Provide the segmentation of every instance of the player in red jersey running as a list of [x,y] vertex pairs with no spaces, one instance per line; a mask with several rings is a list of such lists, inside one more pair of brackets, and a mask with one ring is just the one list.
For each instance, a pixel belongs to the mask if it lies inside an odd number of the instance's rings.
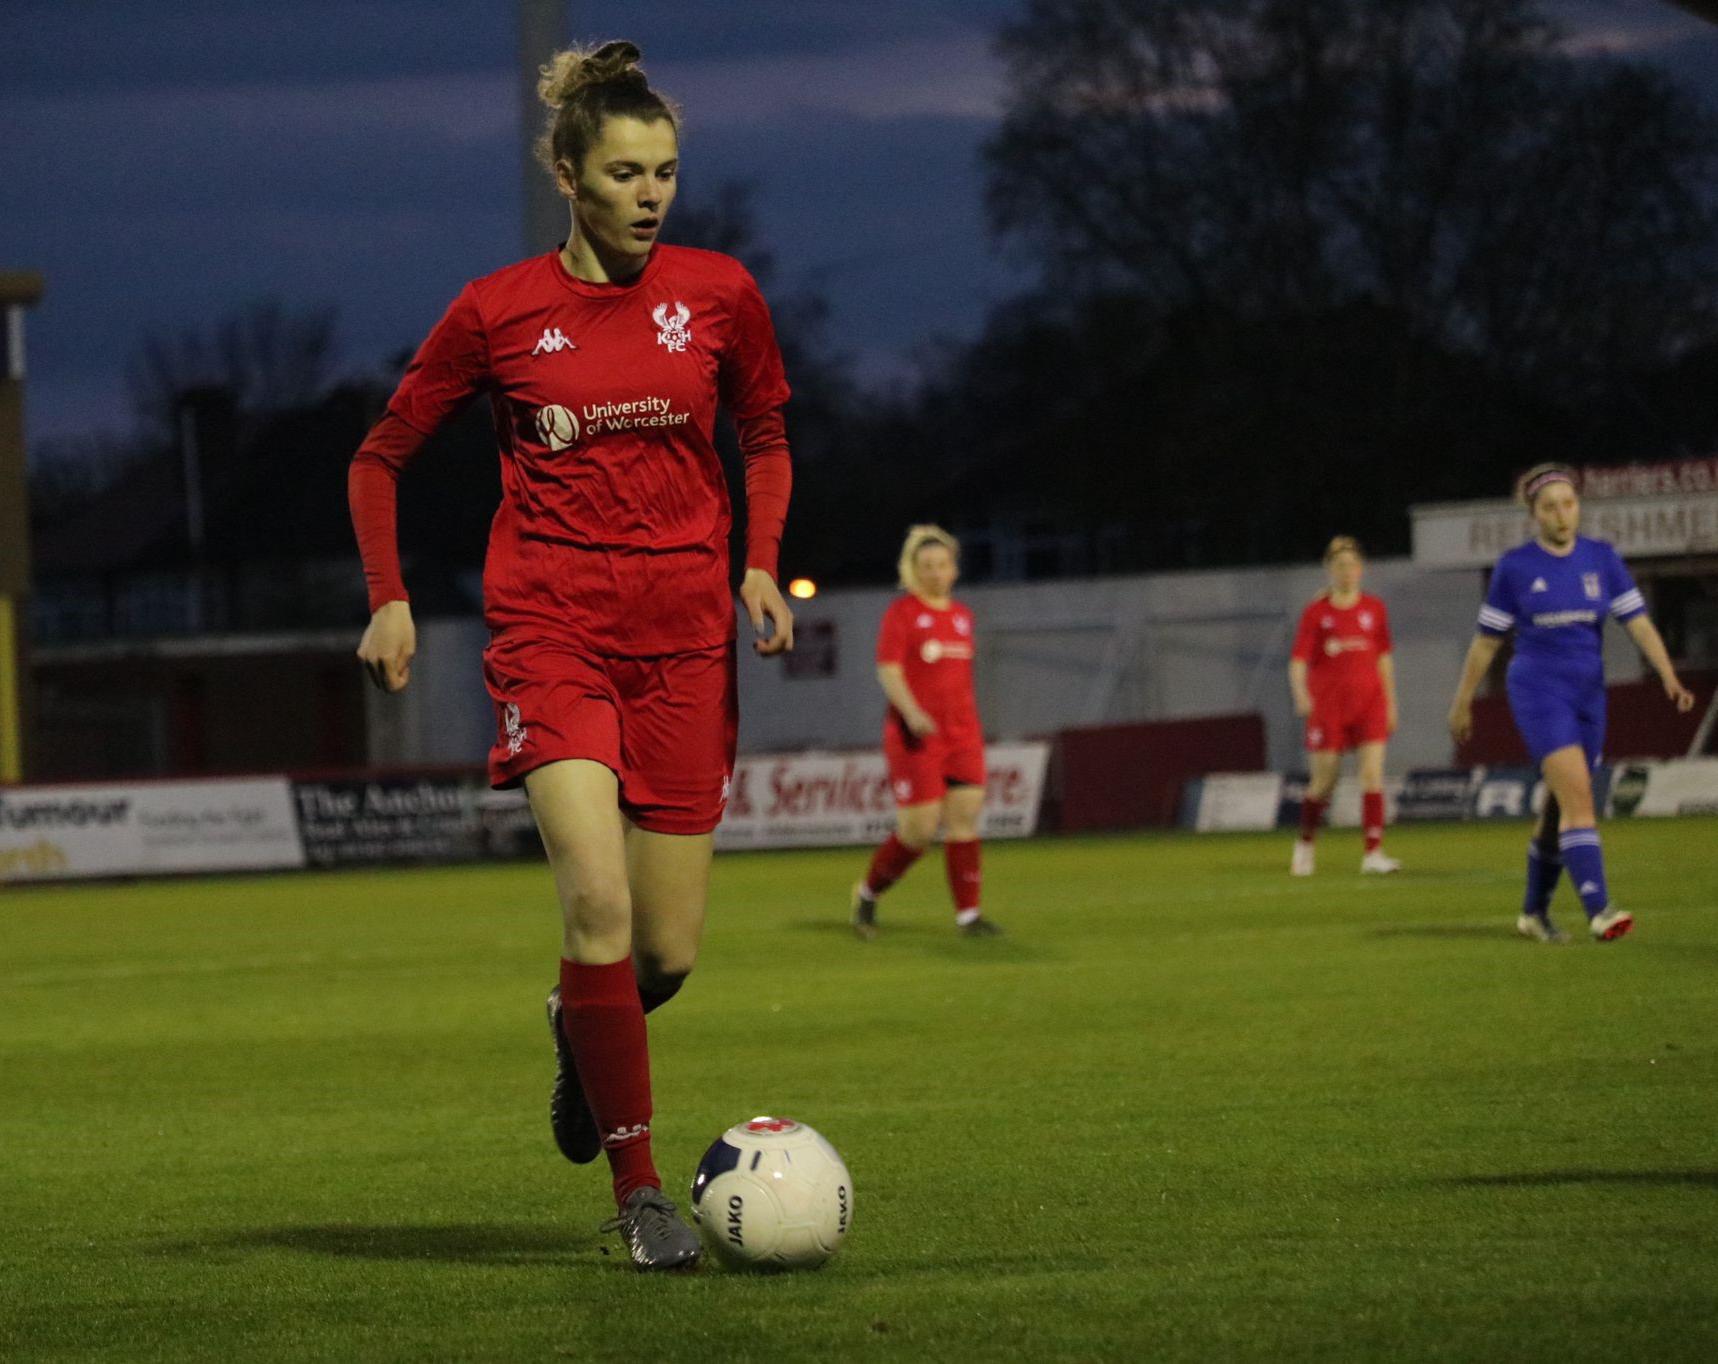
[[645,1014],[673,996],[694,964],[702,929],[714,831],[727,797],[736,737],[734,612],[726,549],[731,513],[712,433],[718,404],[734,416],[745,458],[748,528],[742,598],[764,655],[792,647],[792,617],[774,581],[792,474],[781,410],[790,395],[767,308],[750,274],[727,256],[657,243],[677,188],[679,111],[647,84],[632,44],[611,43],[595,51],[557,53],[538,88],[552,112],[538,151],[570,206],[570,235],[561,247],[466,284],[422,346],[351,466],[349,496],[374,612],[358,653],[379,687],[396,692],[407,684],[416,639],[395,541],[396,478],[432,433],[478,393],[490,400],[503,482],[484,569],[485,679],[497,716],[489,773],[496,788],[524,786],[553,871],[564,922],[559,983],[547,1005],[560,1065],[550,1108],[555,1137],[566,1157],[582,1164],[607,1151],[619,1213],[615,1223],[640,1268],[690,1267],[699,1241],[662,1193],[650,1149],[652,1106]]
[[1315,872],[1315,837],[1338,779],[1342,754],[1356,749],[1362,790],[1363,874],[1399,871],[1401,864],[1382,850],[1385,815],[1383,780],[1386,741],[1398,724],[1391,636],[1384,602],[1359,590],[1365,564],[1359,543],[1347,535],[1333,538],[1323,557],[1330,584],[1302,613],[1289,664],[1289,679],[1297,715],[1307,718],[1306,741],[1312,771],[1302,805],[1300,835],[1294,847],[1290,873],[1301,877]]
[[876,900],[907,871],[942,827],[947,872],[959,932],[968,936],[997,936],[1002,929],[980,912],[981,854],[979,830],[986,780],[983,734],[973,690],[974,627],[971,609],[950,595],[958,576],[958,541],[935,525],[911,526],[898,562],[901,595],[885,611],[877,647],[878,678],[889,704],[884,727],[884,749],[897,810],[896,831],[876,850],[867,873],[853,888],[851,911],[854,932],[865,941],[876,936]]

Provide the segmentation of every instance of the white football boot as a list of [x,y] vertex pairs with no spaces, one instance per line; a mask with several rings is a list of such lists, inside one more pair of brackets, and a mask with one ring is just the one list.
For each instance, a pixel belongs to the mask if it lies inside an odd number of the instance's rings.
[[1360,867],[1361,874],[1388,874],[1400,871],[1402,866],[1400,861],[1384,853],[1382,849],[1377,849],[1364,855]]
[[1313,875],[1316,869],[1316,846],[1314,842],[1301,839],[1297,839],[1294,844],[1291,862],[1290,875],[1300,877]]
[[1523,913],[1516,920],[1516,931],[1520,936],[1543,944],[1563,944],[1568,942],[1568,935],[1551,923],[1548,916]]
[[1626,935],[1633,928],[1633,917],[1628,912],[1612,907],[1608,907],[1597,915],[1592,917],[1589,924],[1591,934],[1597,941],[1606,942],[1613,941]]

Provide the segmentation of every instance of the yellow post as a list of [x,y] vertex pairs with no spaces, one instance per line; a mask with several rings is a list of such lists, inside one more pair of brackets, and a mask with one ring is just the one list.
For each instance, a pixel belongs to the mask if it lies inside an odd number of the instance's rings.
[[31,575],[23,400],[25,372],[24,315],[43,295],[43,280],[38,273],[0,270],[0,782],[19,782],[25,777],[23,708],[29,685],[21,664],[25,646],[25,608],[30,590]]
[[14,601],[10,595],[0,594],[0,783],[19,783],[23,780],[22,749],[21,689],[17,675],[19,654],[16,635]]

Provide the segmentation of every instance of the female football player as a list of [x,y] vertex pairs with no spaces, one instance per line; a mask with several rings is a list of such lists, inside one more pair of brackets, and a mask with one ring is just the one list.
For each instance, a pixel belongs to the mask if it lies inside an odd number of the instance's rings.
[[750,274],[730,257],[658,243],[677,186],[679,110],[648,85],[633,44],[612,42],[594,51],[562,51],[544,69],[539,91],[551,111],[538,151],[570,208],[568,239],[557,249],[467,283],[421,347],[350,469],[350,498],[374,614],[357,653],[379,687],[396,692],[407,684],[416,639],[395,543],[395,480],[429,436],[477,393],[489,397],[501,459],[503,496],[492,527],[484,575],[486,680],[498,723],[488,766],[495,787],[524,786],[553,871],[564,922],[559,982],[547,1005],[560,1065],[550,1113],[558,1145],[576,1163],[608,1154],[622,1233],[635,1264],[648,1269],[692,1266],[699,1242],[662,1193],[650,1149],[652,1102],[644,1014],[670,999],[693,967],[701,934],[713,837],[726,797],[736,738],[734,615],[726,549],[731,510],[711,433],[719,404],[735,418],[746,460],[747,558],[740,594],[765,655],[792,647],[792,618],[774,582],[791,476],[781,408],[790,396],[767,308]]
[[1610,904],[1590,775],[1602,752],[1607,709],[1600,640],[1606,614],[1619,620],[1660,679],[1668,700],[1685,713],[1695,699],[1680,681],[1640,594],[1613,545],[1579,535],[1580,505],[1573,470],[1546,463],[1527,472],[1517,484],[1517,494],[1535,522],[1536,538],[1503,554],[1496,565],[1449,714],[1451,734],[1460,743],[1472,732],[1472,699],[1507,633],[1515,633],[1515,650],[1505,675],[1510,712],[1550,791],[1528,850],[1526,893],[1516,931],[1539,943],[1566,941],[1549,917],[1549,906],[1560,874],[1566,865],[1595,939],[1610,942],[1631,931],[1632,915]]
[[1311,777],[1302,803],[1300,834],[1292,850],[1291,875],[1304,876],[1314,873],[1317,831],[1337,783],[1343,753],[1355,749],[1362,789],[1363,873],[1391,873],[1401,865],[1381,849],[1385,822],[1384,773],[1386,741],[1396,730],[1398,717],[1391,638],[1386,608],[1381,600],[1360,590],[1365,562],[1358,542],[1349,536],[1332,538],[1323,556],[1329,584],[1303,611],[1291,653],[1289,680],[1297,715],[1305,718]]
[[877,675],[888,705],[884,726],[884,748],[896,810],[896,830],[875,852],[867,874],[854,887],[850,909],[854,931],[864,941],[876,936],[876,901],[915,862],[942,827],[948,880],[960,934],[995,937],[1002,929],[980,911],[981,857],[979,830],[986,780],[983,734],[973,690],[974,626],[971,609],[951,596],[958,574],[959,545],[954,536],[934,525],[914,525],[909,531],[897,565],[902,592],[884,613],[877,649]]

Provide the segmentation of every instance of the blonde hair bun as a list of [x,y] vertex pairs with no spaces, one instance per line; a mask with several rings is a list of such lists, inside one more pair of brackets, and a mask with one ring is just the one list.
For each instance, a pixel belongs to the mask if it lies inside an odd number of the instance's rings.
[[546,106],[557,110],[580,90],[586,87],[632,77],[643,83],[644,75],[639,65],[642,58],[641,50],[632,42],[612,41],[595,48],[570,48],[557,53],[539,70],[538,95]]
[[960,550],[958,539],[940,526],[929,523],[910,525],[898,561],[898,582],[903,591],[917,592],[916,556],[923,548],[939,545],[947,549],[958,561]]

